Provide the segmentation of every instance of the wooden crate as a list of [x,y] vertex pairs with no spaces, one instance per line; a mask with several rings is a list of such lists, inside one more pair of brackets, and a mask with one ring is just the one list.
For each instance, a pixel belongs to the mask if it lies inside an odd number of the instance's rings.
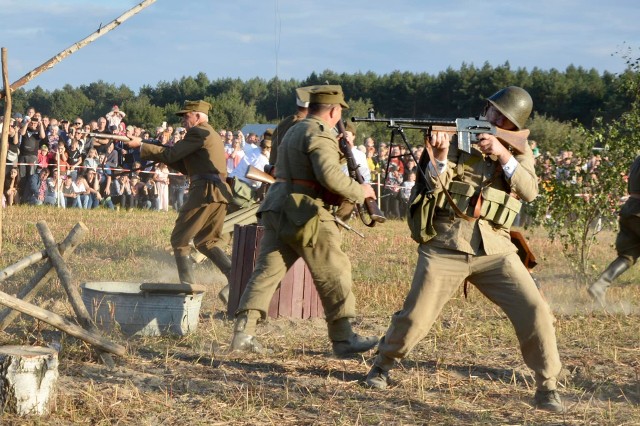
[[[273,296],[270,305],[268,315],[273,318],[283,317],[301,319],[324,317],[324,311],[310,272],[304,260],[300,257],[287,272]],[[230,276],[230,291],[227,312],[228,316],[233,317],[239,304],[240,298],[252,273],[256,263],[264,230],[262,226],[253,224],[251,225],[235,225],[232,252],[232,270]]]

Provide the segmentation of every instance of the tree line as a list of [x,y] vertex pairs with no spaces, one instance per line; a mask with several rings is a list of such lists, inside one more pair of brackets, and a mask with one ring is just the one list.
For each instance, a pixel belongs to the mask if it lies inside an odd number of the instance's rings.
[[[606,121],[617,118],[628,109],[635,96],[628,91],[628,81],[638,73],[631,66],[622,75],[570,66],[565,71],[533,69],[511,69],[509,62],[495,67],[485,63],[482,67],[464,64],[457,70],[450,68],[435,75],[424,73],[397,72],[381,75],[372,73],[339,74],[329,70],[311,74],[303,80],[273,78],[269,80],[258,78],[246,80],[227,78],[212,80],[203,72],[173,80],[160,82],[154,87],[145,85],[136,93],[125,85],[118,86],[100,81],[75,87],[70,85],[49,92],[39,87],[29,90],[19,89],[13,93],[13,111],[24,111],[31,105],[43,114],[71,120],[77,116],[87,121],[104,115],[116,103],[127,113],[127,122],[151,130],[164,121],[178,126],[175,113],[186,99],[205,99],[214,105],[210,121],[215,128],[238,129],[249,123],[274,123],[295,112],[294,91],[296,87],[326,83],[342,85],[350,108],[344,116],[366,116],[368,108],[374,108],[378,117],[448,118],[477,116],[481,111],[487,96],[508,85],[516,85],[526,88],[534,98],[534,115],[529,124],[533,138],[545,141],[546,149],[558,150],[571,143],[573,122],[589,128],[599,119]],[[362,124],[358,135],[372,136],[378,140],[389,139],[385,126]],[[411,134],[411,143],[420,143],[420,134]]]

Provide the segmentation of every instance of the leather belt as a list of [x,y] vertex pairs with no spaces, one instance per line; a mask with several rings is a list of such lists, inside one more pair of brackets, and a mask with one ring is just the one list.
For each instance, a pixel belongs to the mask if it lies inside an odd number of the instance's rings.
[[[317,182],[312,180],[300,179],[291,179],[291,183],[298,185],[304,186],[315,190],[320,191],[324,188]],[[288,182],[288,180],[282,178],[278,178],[277,177],[276,182]]]
[[223,181],[220,176],[219,174],[215,174],[211,173],[209,174],[197,174],[191,175],[189,176],[191,181],[206,180],[211,181],[217,183],[222,183]]

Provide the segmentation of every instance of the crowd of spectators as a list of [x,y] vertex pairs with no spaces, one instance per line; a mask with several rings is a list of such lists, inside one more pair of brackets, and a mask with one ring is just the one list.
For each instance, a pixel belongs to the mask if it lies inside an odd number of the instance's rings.
[[184,137],[186,130],[180,127],[174,129],[165,123],[155,129],[154,133],[125,123],[126,113],[115,106],[104,116],[86,123],[80,117],[70,120],[48,117],[30,108],[24,113],[16,112],[12,115],[8,131],[9,141],[5,182],[3,194],[3,206],[22,204],[42,205],[48,204],[64,208],[71,207],[89,209],[101,206],[111,209],[128,209],[139,208],[168,211],[170,207],[178,210],[183,202],[187,185],[185,177],[169,169],[166,165],[141,162],[138,150],[128,150],[123,142],[108,137],[101,137],[91,134],[101,134],[118,136],[131,135],[140,136],[154,143],[169,145],[177,143]]
[[[126,124],[126,113],[115,106],[102,117],[86,123],[80,117],[70,120],[48,117],[29,107],[25,113],[15,112],[9,124],[9,142],[3,201],[3,206],[22,204],[40,205],[48,204],[65,208],[78,208],[89,209],[101,207],[120,210],[139,208],[164,211],[177,210],[183,205],[188,188],[187,177],[163,164],[141,161],[138,150],[129,150],[123,142],[109,137],[102,137],[95,134],[121,136],[136,135],[151,143],[173,146],[184,138],[187,130],[182,127],[173,128],[165,122],[152,131]],[[224,141],[229,173],[244,162],[260,153],[260,140],[256,134],[250,133],[246,137],[239,131],[220,130],[220,135]]]
[[[183,127],[174,128],[164,123],[151,131],[126,124],[126,113],[115,106],[108,113],[86,124],[79,116],[72,120],[50,118],[30,108],[24,113],[14,113],[9,124],[9,142],[3,200],[3,207],[18,204],[49,204],[61,207],[122,209],[129,210],[136,208],[166,211],[181,208],[188,188],[187,177],[163,164],[141,162],[138,150],[128,150],[123,142],[109,138],[97,137],[93,133],[124,136],[135,135],[152,142],[170,146],[180,142],[186,133]],[[356,157],[370,173],[362,173],[379,192],[382,210],[387,218],[401,218],[405,215],[409,197],[417,176],[417,161],[422,153],[424,146],[408,148],[401,144],[376,143],[370,136],[361,144],[352,143]],[[538,166],[541,189],[549,188],[559,182],[576,184],[583,188],[597,182],[597,170],[603,159],[596,153],[585,159],[574,156],[572,151],[563,151],[557,156],[540,153],[535,141],[530,141]],[[222,129],[218,132],[224,143],[228,175],[244,177],[244,172],[249,165],[257,166],[261,171],[268,158],[263,141],[270,137],[268,132],[262,135]],[[255,184],[245,179],[248,184]]]

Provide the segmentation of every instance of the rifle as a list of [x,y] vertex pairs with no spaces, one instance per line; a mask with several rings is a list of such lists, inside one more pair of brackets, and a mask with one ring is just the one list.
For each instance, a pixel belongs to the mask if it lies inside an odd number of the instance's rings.
[[516,152],[521,154],[525,152],[527,144],[527,140],[530,132],[526,129],[513,131],[500,128],[495,126],[481,116],[479,117],[447,119],[431,118],[426,119],[404,118],[375,118],[373,109],[369,109],[368,118],[354,117],[350,118],[354,122],[374,122],[386,123],[388,128],[420,129],[425,131],[427,138],[435,131],[453,134],[457,134],[458,138],[458,148],[470,154],[472,144],[477,142],[477,134],[486,133],[494,135],[505,145],[512,148]]
[[[338,131],[341,136],[339,139],[339,147],[346,159],[349,176],[360,184],[365,183],[363,178],[358,169],[359,167],[351,150],[345,136],[345,128],[342,120],[339,120],[336,126]],[[366,226],[373,227],[378,222],[382,223],[386,221],[386,219],[373,198],[366,198],[364,202],[365,208],[360,204],[356,204],[356,209],[362,221]],[[365,216],[368,215],[369,219]]]
[[[78,132],[85,135],[88,137],[93,137],[101,139],[109,139],[117,141],[128,142],[131,140],[128,136],[112,134],[104,133],[100,133],[80,131],[82,132]],[[163,145],[156,139],[143,139],[142,142],[157,145]]]
[[250,164],[245,174],[245,178],[249,179],[267,184],[272,184],[276,181],[275,178],[268,173],[264,172],[253,166]]

